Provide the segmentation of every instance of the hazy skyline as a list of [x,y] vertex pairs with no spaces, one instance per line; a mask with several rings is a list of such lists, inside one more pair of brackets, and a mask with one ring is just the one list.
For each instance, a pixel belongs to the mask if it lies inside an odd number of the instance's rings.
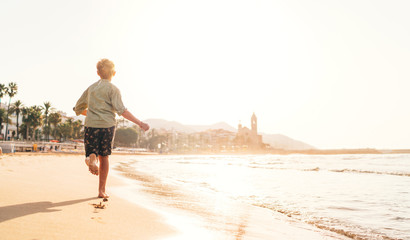
[[20,100],[28,106],[50,101],[55,108],[73,115],[72,107],[85,89],[98,79],[95,66],[100,58],[109,58],[115,62],[117,73],[112,82],[121,89],[124,104],[140,119],[159,118],[186,124],[210,124],[223,121],[235,127],[239,122],[250,127],[250,117],[254,111],[258,118],[258,131],[266,133],[279,133],[320,148],[410,148],[410,112],[407,107],[410,102],[410,58],[410,1],[312,1],[216,0],[202,1],[184,0],[110,1],[5,1],[0,4],[1,36],[0,40],[2,83],[16,82],[20,90],[13,100]]

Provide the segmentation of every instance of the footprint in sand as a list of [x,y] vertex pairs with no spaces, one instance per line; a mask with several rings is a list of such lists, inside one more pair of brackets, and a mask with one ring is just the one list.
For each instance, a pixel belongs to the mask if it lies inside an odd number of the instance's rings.
[[91,219],[92,219],[98,222],[98,223],[105,224],[105,222],[101,220],[103,219],[100,217],[91,217]]
[[93,208],[100,209],[105,209],[106,208],[106,204],[104,204],[101,202],[98,204],[91,204],[95,207]]

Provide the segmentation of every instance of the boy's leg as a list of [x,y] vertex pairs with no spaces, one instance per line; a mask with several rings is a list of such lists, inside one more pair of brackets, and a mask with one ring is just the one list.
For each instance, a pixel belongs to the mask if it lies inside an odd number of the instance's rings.
[[109,155],[111,155],[111,152],[114,135],[115,131],[115,127],[110,127],[112,128],[107,128],[102,130],[100,138],[99,155],[100,166],[99,170],[99,197],[100,197],[106,198],[110,196],[105,192],[106,183],[109,170]]
[[85,127],[85,131],[84,142],[86,154],[86,164],[88,165],[89,169],[90,172],[95,175],[98,175],[97,155],[98,151],[98,137],[100,130],[96,128]]
[[97,175],[99,174],[99,168],[97,164],[97,158],[96,154],[93,153],[89,155],[89,162],[88,167],[89,165],[89,170],[92,174]]
[[98,197],[106,198],[109,197],[108,194],[106,194],[105,190],[107,178],[109,170],[109,159],[108,161],[109,156],[99,156],[100,165],[99,172],[99,192]]

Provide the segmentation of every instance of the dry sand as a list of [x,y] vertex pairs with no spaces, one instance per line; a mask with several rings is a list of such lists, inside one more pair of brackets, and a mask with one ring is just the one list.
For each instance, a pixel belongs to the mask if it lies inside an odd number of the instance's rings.
[[[0,238],[4,240],[39,239],[37,240],[63,239],[160,239],[175,235],[175,229],[165,223],[163,217],[143,207],[131,203],[114,195],[110,197],[105,209],[97,209],[91,204],[98,204],[103,200],[97,198],[98,178],[88,172],[83,155],[59,154],[54,155],[44,154],[15,154],[0,156]],[[109,187],[121,184],[120,180],[109,176],[107,187],[109,192]],[[111,165],[127,156],[122,155],[115,155],[110,158]]]

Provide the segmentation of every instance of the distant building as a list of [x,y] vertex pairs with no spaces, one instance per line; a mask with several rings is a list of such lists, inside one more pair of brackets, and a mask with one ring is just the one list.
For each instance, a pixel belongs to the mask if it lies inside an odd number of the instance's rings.
[[239,123],[238,128],[238,130],[236,138],[237,144],[241,146],[246,146],[252,149],[258,149],[263,147],[264,145],[262,141],[262,136],[258,135],[257,128],[257,118],[255,114],[254,112],[251,118],[251,129],[244,127]]
[[235,133],[227,130],[221,129],[209,129],[207,130],[196,134],[199,136],[197,137],[199,145],[200,146],[205,150],[224,151],[228,151],[232,150],[234,145]]

